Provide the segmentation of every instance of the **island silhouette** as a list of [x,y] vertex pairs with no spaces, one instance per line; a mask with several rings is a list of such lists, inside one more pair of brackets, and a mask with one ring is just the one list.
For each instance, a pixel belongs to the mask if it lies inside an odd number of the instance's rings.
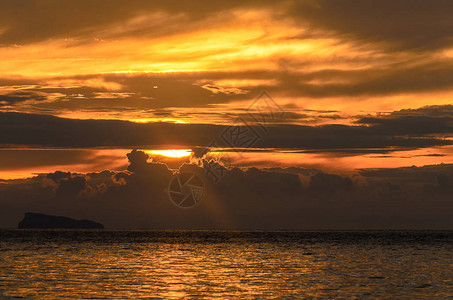
[[20,229],[104,229],[104,225],[100,223],[94,221],[88,220],[78,220],[67,217],[61,216],[56,216],[38,213],[27,212],[22,220],[19,222],[18,227]]

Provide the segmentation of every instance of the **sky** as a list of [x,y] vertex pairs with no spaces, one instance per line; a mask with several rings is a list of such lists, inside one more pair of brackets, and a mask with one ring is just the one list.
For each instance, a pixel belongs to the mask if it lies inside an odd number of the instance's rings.
[[[373,0],[207,1],[84,0],[72,1],[42,0],[5,0],[0,3],[0,191],[3,195],[3,211],[10,213],[1,226],[11,226],[27,207],[40,211],[103,219],[112,227],[147,227],[151,226],[305,228],[453,227],[445,211],[453,189],[453,18],[453,2],[446,0]],[[137,187],[139,181],[145,178],[152,180],[189,168],[205,169],[207,161],[226,169],[226,173],[212,182],[219,211],[243,211],[230,217],[236,222],[213,225],[212,211],[200,217],[204,222],[148,223],[149,216],[124,218],[114,217],[121,205],[109,208],[111,214],[96,215],[92,210],[109,196],[129,198],[133,190],[138,200],[135,214],[146,197],[157,192]],[[263,199],[263,209],[249,225],[251,202],[260,199],[270,179],[275,179],[276,190],[268,193],[276,202]],[[142,172],[126,171],[135,161],[129,157],[135,148],[147,156]],[[77,187],[69,194],[58,192],[62,185],[71,185],[74,180]],[[250,202],[243,208],[227,201],[235,197]],[[286,215],[300,209],[310,221],[302,222],[300,217]],[[393,196],[395,208],[376,208]],[[339,201],[334,204],[305,202],[317,198]],[[276,212],[275,222],[262,221],[269,211]],[[277,187],[288,183],[293,182],[287,195]],[[40,203],[59,200],[69,198],[61,205]],[[420,201],[405,212],[406,201]],[[111,189],[124,189],[124,194],[112,194]],[[343,212],[346,199],[351,209]],[[55,171],[66,175],[55,179]],[[336,211],[343,211],[338,216],[328,216]],[[165,189],[165,179],[158,189]],[[155,199],[165,198],[161,192]]]

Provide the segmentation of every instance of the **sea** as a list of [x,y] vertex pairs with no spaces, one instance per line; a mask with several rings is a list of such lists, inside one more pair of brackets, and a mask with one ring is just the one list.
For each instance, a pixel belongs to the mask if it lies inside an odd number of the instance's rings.
[[0,299],[210,299],[214,298],[227,299],[444,299],[453,298],[453,231],[283,231],[275,232],[253,231],[168,231],[146,230],[0,230]]

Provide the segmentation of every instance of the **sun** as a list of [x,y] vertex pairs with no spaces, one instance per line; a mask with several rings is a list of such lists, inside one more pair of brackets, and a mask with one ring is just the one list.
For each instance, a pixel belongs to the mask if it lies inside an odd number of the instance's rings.
[[151,150],[145,151],[152,155],[157,155],[174,158],[178,158],[190,156],[192,152],[190,149],[171,149],[167,150]]

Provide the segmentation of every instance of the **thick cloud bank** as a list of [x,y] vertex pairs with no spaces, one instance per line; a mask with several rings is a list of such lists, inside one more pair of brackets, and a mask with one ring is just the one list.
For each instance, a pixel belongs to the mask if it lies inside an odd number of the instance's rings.
[[134,150],[128,154],[129,167],[122,172],[105,171],[97,173],[77,174],[59,171],[27,179],[0,181],[1,227],[15,227],[25,211],[31,211],[98,220],[109,228],[182,228],[295,229],[446,228],[453,229],[452,211],[453,207],[453,165],[442,165],[389,169],[368,169],[349,175],[329,174],[319,170],[296,168],[248,169],[226,168],[215,162],[209,162],[222,171],[216,184],[201,165],[208,163],[202,158],[194,156],[192,164],[183,164],[178,171],[198,174],[204,180],[205,193],[200,205],[190,209],[182,209],[172,204],[168,196],[169,183],[174,173],[165,164],[151,161],[145,152]]

